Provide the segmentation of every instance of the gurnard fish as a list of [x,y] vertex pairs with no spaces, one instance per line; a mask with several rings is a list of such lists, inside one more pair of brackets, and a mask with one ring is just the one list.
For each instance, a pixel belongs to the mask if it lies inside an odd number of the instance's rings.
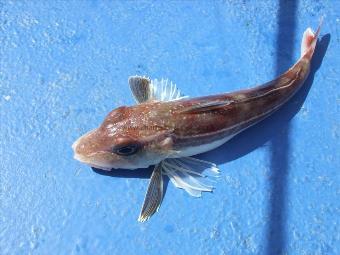
[[93,167],[105,170],[118,169],[136,169],[154,166],[142,208],[138,220],[142,222],[147,220],[158,210],[163,198],[163,175],[167,175],[173,184],[178,188],[183,189],[192,196],[199,197],[202,192],[211,192],[213,188],[212,182],[214,177],[218,177],[219,171],[217,164],[191,157],[213,149],[223,144],[236,135],[270,115],[291,98],[301,87],[309,74],[311,61],[317,43],[321,22],[315,34],[310,27],[304,32],[301,47],[301,57],[290,69],[275,79],[260,86],[235,92],[194,98],[184,97],[175,84],[167,80],[151,80],[146,77],[135,76],[129,77],[128,82],[137,105],[120,107],[110,112],[99,127],[85,134],[75,141],[72,147],[74,151],[74,158]]

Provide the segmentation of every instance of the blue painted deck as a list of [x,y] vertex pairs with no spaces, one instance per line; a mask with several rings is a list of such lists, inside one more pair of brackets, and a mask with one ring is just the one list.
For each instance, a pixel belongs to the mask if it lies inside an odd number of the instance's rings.
[[[339,1],[254,1],[166,1],[162,3],[151,1],[4,1],[0,1],[0,105],[1,113],[0,154],[1,177],[0,210],[0,254],[256,254],[340,254],[340,205],[339,110],[340,30]],[[137,219],[148,183],[150,171],[130,172],[119,171],[108,176],[97,173],[87,166],[73,160],[71,144],[77,137],[100,124],[106,114],[113,108],[134,103],[127,84],[128,76],[136,74],[147,75],[153,78],[171,78],[188,96],[198,96],[240,89],[267,81],[284,71],[299,57],[301,36],[307,26],[316,27],[322,14],[324,18],[320,42],[317,48],[311,75],[303,88],[289,103],[267,120],[243,133],[225,145],[200,157],[219,164],[223,177],[217,182],[215,192],[198,199],[192,198],[169,183],[160,211],[146,223],[138,223]]]

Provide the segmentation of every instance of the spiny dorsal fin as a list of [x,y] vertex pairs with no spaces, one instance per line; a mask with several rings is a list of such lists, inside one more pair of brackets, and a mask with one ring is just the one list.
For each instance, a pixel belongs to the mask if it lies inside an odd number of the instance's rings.
[[131,76],[130,78],[129,76],[128,82],[133,95],[137,103],[141,103],[145,102],[149,100],[151,94],[150,91],[150,86],[151,82],[149,78],[145,77],[137,76]]
[[175,84],[167,79],[162,79],[160,80],[154,79],[151,84],[152,86],[152,98],[153,100],[164,101],[171,101],[181,99],[181,98],[185,98]]
[[184,98],[179,90],[175,84],[170,81],[166,79],[157,80],[157,79],[151,81],[150,79],[146,77],[137,76],[129,77],[129,82],[130,88],[134,96],[137,103],[141,103],[154,100],[157,101],[170,101],[179,99]]

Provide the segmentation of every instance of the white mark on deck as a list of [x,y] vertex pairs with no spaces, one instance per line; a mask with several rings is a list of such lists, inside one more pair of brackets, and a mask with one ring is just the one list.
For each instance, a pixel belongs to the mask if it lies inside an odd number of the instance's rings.
[[2,97],[7,101],[8,101],[12,98],[11,97],[10,95],[7,95]]

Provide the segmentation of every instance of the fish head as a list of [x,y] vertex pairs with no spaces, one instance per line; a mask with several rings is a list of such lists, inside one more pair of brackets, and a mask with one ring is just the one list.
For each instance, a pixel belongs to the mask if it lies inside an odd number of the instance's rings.
[[74,158],[93,167],[108,170],[113,168],[118,169],[131,169],[144,168],[158,163],[162,160],[168,157],[171,150],[172,144],[171,132],[167,129],[156,125],[151,128],[148,126],[156,116],[149,109],[142,106],[136,106],[134,107],[120,107],[109,113],[101,125],[97,128],[85,134],[75,141],[72,147],[74,151]]

